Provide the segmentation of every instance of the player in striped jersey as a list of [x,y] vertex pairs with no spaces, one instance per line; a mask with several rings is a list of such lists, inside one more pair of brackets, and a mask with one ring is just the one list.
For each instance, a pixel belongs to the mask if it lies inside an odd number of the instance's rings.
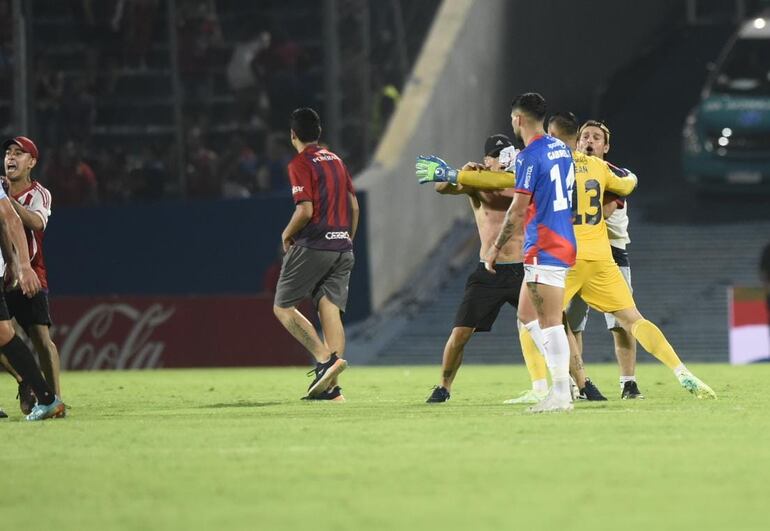
[[[65,410],[64,404],[43,377],[32,353],[25,344],[16,334],[11,322],[10,312],[6,304],[5,294],[0,289],[0,350],[7,360],[14,374],[19,375],[32,389],[36,398],[36,402],[27,416],[26,420],[35,421],[62,416]],[[39,277],[30,264],[30,257],[22,223],[3,187],[0,191],[0,244],[4,258],[8,265],[5,275],[10,287],[18,287],[23,296],[33,299],[39,292],[42,285]],[[5,171],[9,177],[27,173],[36,165],[38,158],[37,148],[31,140],[25,137],[15,137],[5,143]]]
[[[48,384],[54,389],[56,394],[61,398],[60,376],[60,359],[58,350],[50,335],[51,318],[49,308],[47,273],[43,250],[43,240],[51,210],[51,193],[30,175],[34,165],[29,162],[38,159],[39,153],[33,141],[21,136],[5,140],[4,145],[6,178],[8,182],[11,203],[19,216],[25,229],[31,266],[41,283],[41,290],[32,298],[26,297],[17,286],[5,285],[5,297],[10,315],[15,319],[30,339],[38,354],[41,368]],[[34,395],[27,382],[19,381],[19,397],[21,409],[26,415],[34,405]]]
[[[285,254],[275,295],[274,313],[282,324],[316,359],[315,377],[308,389],[306,399],[344,401],[336,377],[348,366],[343,357],[345,345],[345,334],[341,316],[346,307],[350,275],[354,264],[353,243],[358,224],[359,208],[349,172],[341,159],[334,153],[319,145],[321,131],[320,118],[312,108],[301,108],[292,112],[290,130],[292,144],[298,153],[287,166],[296,208],[282,235],[282,243]],[[323,342],[312,324],[296,309],[299,302],[308,297],[312,298],[319,316],[323,333]]]

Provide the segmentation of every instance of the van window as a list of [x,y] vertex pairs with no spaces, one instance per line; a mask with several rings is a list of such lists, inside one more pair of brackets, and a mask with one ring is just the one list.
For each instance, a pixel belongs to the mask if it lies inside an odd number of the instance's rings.
[[713,90],[720,93],[733,94],[757,94],[766,95],[770,94],[770,39],[738,39],[722,64],[714,80]]

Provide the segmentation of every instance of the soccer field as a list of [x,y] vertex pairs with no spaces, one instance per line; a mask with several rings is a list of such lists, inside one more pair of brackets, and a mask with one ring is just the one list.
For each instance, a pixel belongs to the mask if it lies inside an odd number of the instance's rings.
[[354,365],[342,377],[347,403],[309,403],[298,400],[307,384],[302,368],[266,369],[64,373],[63,385],[70,408],[66,419],[34,423],[22,422],[10,377],[0,381],[0,398],[11,418],[0,422],[2,468],[0,514],[3,529],[99,530],[104,529],[352,530],[653,529],[767,529],[766,501],[770,474],[770,399],[766,390],[770,366],[693,365],[692,369],[718,392],[718,401],[698,401],[678,387],[675,378],[661,365],[642,365],[637,372],[646,401],[617,400],[616,366],[591,366],[592,377],[612,399],[604,403],[579,403],[571,414],[527,415],[522,407],[501,404],[526,386],[526,373],[522,366],[466,366],[460,371],[451,402],[427,406],[424,401],[437,377],[438,367],[363,368]]

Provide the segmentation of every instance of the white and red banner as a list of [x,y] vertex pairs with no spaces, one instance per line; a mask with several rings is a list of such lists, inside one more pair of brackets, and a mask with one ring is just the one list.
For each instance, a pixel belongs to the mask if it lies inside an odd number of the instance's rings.
[[127,369],[171,367],[211,367],[308,365],[310,356],[283,328],[272,313],[272,295],[247,296],[156,296],[52,297],[50,302],[53,322],[52,336],[60,352],[62,368],[74,370]]
[[745,287],[731,287],[728,292],[730,336],[730,363],[735,364],[742,364],[760,361],[770,361],[770,329],[766,297],[762,289]]

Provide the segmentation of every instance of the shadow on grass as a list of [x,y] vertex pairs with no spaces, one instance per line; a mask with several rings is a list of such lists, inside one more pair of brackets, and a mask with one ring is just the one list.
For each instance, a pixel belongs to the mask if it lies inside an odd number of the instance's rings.
[[258,402],[238,401],[240,402],[210,404],[198,406],[199,409],[215,409],[238,408],[253,408],[274,406],[284,404],[281,402]]

